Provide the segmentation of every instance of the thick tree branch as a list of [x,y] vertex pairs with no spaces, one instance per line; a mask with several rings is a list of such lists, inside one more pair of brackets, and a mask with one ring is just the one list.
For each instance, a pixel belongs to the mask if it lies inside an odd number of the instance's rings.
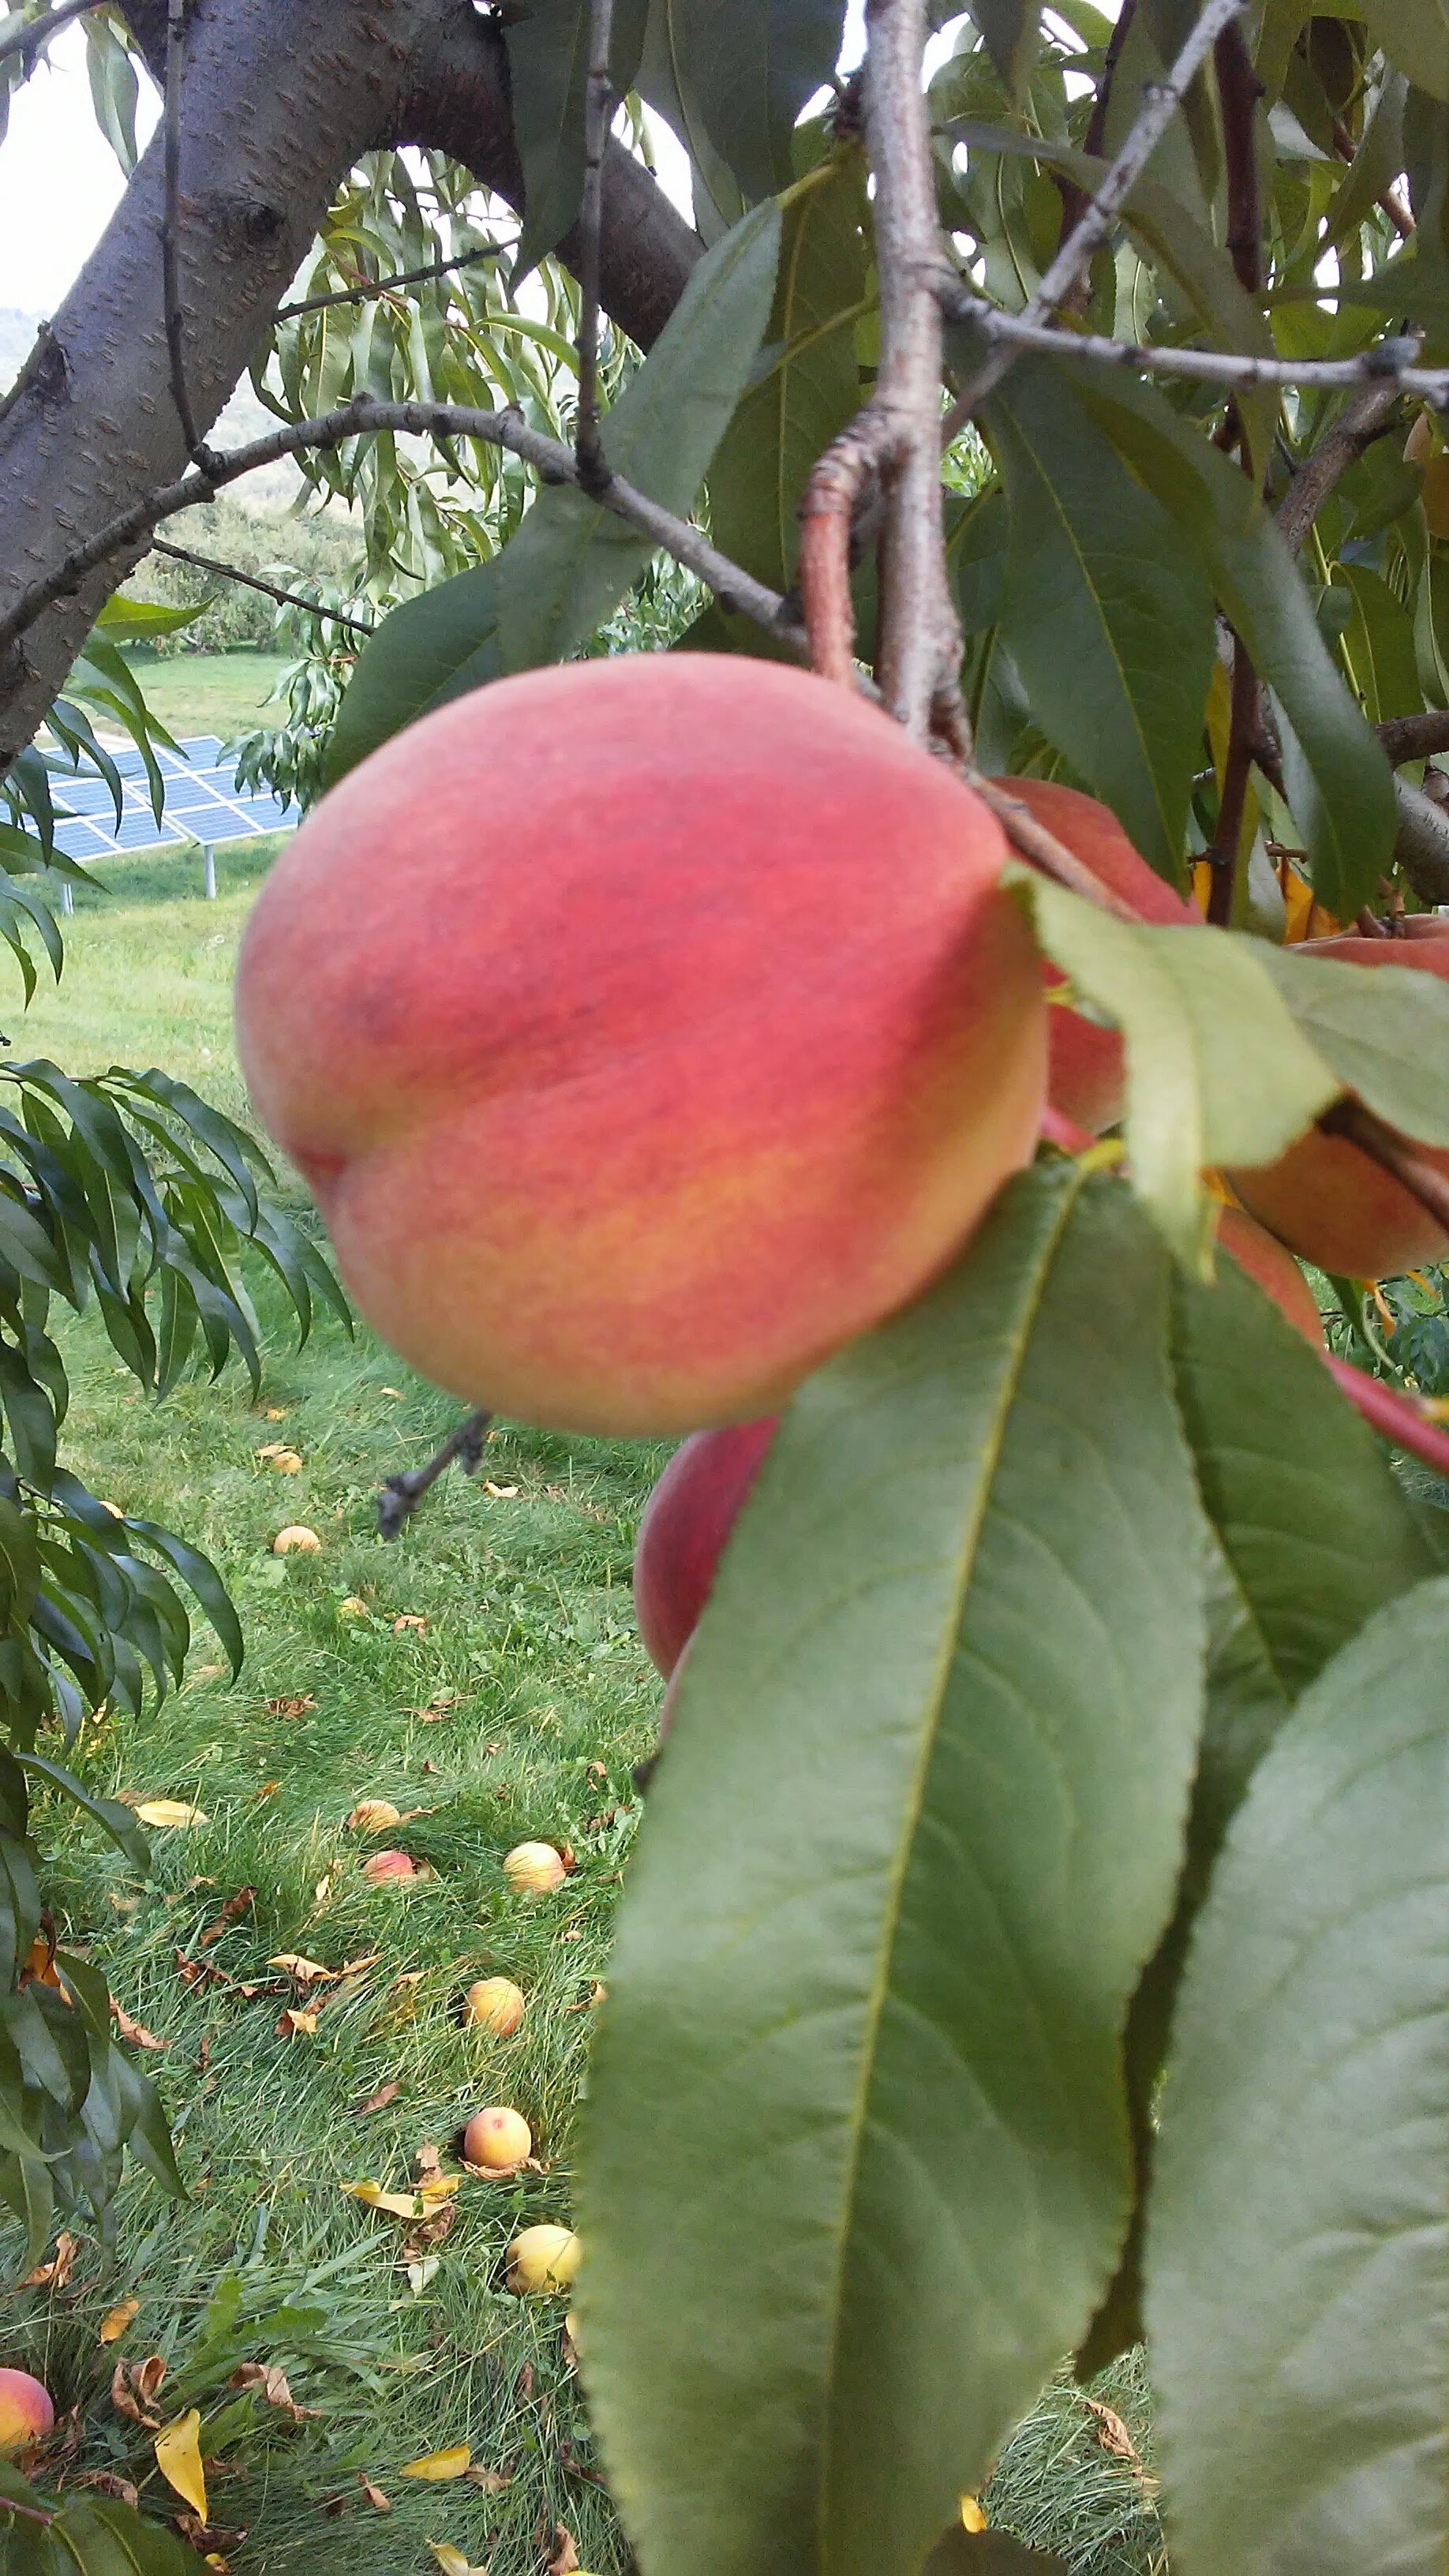
[[1374,729],[1390,763],[1396,765],[1449,752],[1449,712],[1433,710],[1423,713],[1382,721]]
[[164,84],[163,137],[163,179],[164,195],[161,242],[164,309],[172,397],[189,457],[201,462],[201,441],[187,388],[185,366],[185,318],[180,289],[178,247],[181,224],[181,146],[186,0],[168,0]]
[[1280,533],[1293,551],[1298,552],[1317,514],[1344,475],[1385,430],[1399,397],[1399,381],[1383,381],[1363,387],[1297,470],[1276,515]]
[[[1190,84],[1223,30],[1239,16],[1246,0],[1209,0],[1164,81],[1150,89],[1122,146],[1078,224],[1060,246],[1022,316],[1028,322],[1043,322],[1057,310],[1088,266],[1097,248],[1108,238],[1117,215],[1178,110]],[[946,423],[946,437],[954,436],[1008,370],[1016,351],[1000,339],[988,352],[958,396]]]
[[600,317],[600,246],[602,223],[603,167],[614,103],[610,79],[613,0],[591,0],[591,46],[585,98],[585,173],[579,227],[581,254],[579,270],[580,306],[577,345],[579,374],[575,459],[579,483],[586,492],[600,493],[609,476],[601,439],[598,387],[598,356]]
[[[254,471],[302,451],[335,448],[352,439],[385,431],[442,438],[475,438],[509,450],[553,482],[578,481],[573,449],[530,428],[521,413],[426,402],[377,403],[361,395],[326,415],[285,426],[227,453],[209,450],[207,464],[144,496],[31,583],[0,623],[0,662],[55,602],[76,592],[98,568],[120,554],[134,556],[140,540],[171,516],[214,498],[217,491]],[[724,556],[697,528],[666,510],[619,477],[609,473],[602,489],[591,496],[694,571],[725,605],[802,647],[805,640],[789,622],[784,599]]]
[[48,13],[0,39],[0,62],[15,53],[43,43],[65,25],[101,5],[103,0],[61,0],[61,4]]
[[1449,904],[1449,815],[1425,794],[1401,778],[1395,778],[1397,829],[1393,858],[1420,900],[1432,905]]

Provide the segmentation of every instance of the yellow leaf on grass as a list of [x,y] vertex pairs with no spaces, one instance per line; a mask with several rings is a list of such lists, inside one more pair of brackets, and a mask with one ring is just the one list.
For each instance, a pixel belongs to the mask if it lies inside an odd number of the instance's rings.
[[369,2207],[383,2210],[400,2218],[411,2220],[419,2215],[417,2195],[412,2193],[402,2194],[388,2192],[370,2178],[353,2183],[344,2183],[341,2187],[348,2194]]
[[987,2518],[977,2499],[969,2493],[961,2497],[960,2512],[962,2525],[969,2532],[981,2532],[987,2528]]
[[425,2455],[400,2470],[399,2474],[407,2478],[431,2482],[445,2482],[464,2477],[471,2464],[472,2454],[470,2445],[465,2444]]
[[418,2185],[418,2195],[423,2203],[425,2213],[454,2196],[461,2187],[462,2175],[431,2175]]
[[465,2553],[451,2544],[429,2541],[427,2545],[431,2556],[438,2567],[444,2571],[444,2576],[479,2576]]
[[177,1800],[158,1798],[138,1803],[135,1813],[142,1822],[155,1828],[177,1828],[206,1823],[210,1820],[199,1808]]
[[157,2434],[154,2445],[157,2466],[167,2482],[205,2522],[208,2517],[207,2493],[199,2443],[200,2413],[194,2408]]
[[99,2329],[99,2341],[104,2345],[118,2340],[124,2333],[139,2311],[140,2303],[138,2298],[130,2297],[112,2307],[102,2320]]

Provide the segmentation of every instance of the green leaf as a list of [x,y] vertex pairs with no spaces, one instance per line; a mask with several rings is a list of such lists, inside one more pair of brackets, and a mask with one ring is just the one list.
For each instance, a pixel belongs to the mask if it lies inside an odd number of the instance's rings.
[[245,1643],[240,1621],[220,1574],[211,1560],[160,1525],[144,1519],[132,1519],[128,1526],[161,1554],[199,1600],[229,1659],[233,1681],[239,1676],[245,1656]]
[[1421,89],[1442,102],[1449,102],[1449,11],[1444,0],[1364,0],[1364,14],[1373,38],[1396,65]]
[[[15,2263],[15,2276],[20,2279],[38,2263],[48,2241],[55,2214],[55,2191],[50,2164],[43,2155],[30,2155],[0,2149],[0,2196],[23,2230],[23,2242]],[[0,2510],[0,2535],[5,2531],[5,2518]]]
[[147,642],[183,629],[205,614],[205,603],[192,607],[170,607],[154,602],[130,598],[117,592],[101,609],[96,620],[96,631],[110,643]]
[[1449,2115],[1449,2006],[1444,1975],[1444,1929],[1449,1888],[1449,1746],[1444,1703],[1449,1581],[1439,1578],[1386,1610],[1322,1673],[1260,1766],[1231,1830],[1198,1926],[1177,2012],[1148,2234],[1148,2312],[1175,2542],[1184,2570],[1240,2567],[1248,2533],[1252,2560],[1265,2568],[1437,2570],[1442,2562],[1446,2275],[1444,2137]]
[[1040,877],[1021,875],[1044,949],[1087,1000],[1124,1033],[1127,1070],[1126,1140],[1133,1182],[1178,1257],[1190,1270],[1206,1275],[1207,1251],[1200,1173],[1207,1167],[1273,1162],[1341,1090],[1340,1081],[1285,1005],[1267,961],[1277,953],[1253,938],[1207,928],[1165,928],[1124,922]]
[[1417,669],[1412,618],[1380,574],[1357,562],[1339,562],[1333,569],[1333,582],[1348,589],[1352,602],[1352,614],[1345,626],[1343,640],[1354,682],[1371,722],[1421,711],[1422,701]]
[[1037,50],[1039,33],[1039,11],[1035,0],[973,0],[971,15],[1012,98],[1019,101],[1028,79]]
[[1009,496],[1011,520],[1001,628],[1042,730],[1120,818],[1136,846],[1169,878],[1179,871],[1215,649],[1212,592],[1156,500],[1127,471],[1060,371],[1033,361],[1016,365],[984,411]]
[[163,2525],[142,2516],[120,2502],[91,2498],[66,2504],[50,2528],[49,2541],[53,2554],[47,2563],[46,2575],[67,2576],[202,2576],[204,2561]]
[[1336,917],[1349,920],[1374,893],[1391,855],[1396,824],[1392,775],[1378,743],[1323,641],[1299,570],[1246,477],[1152,388],[1114,379],[1077,386],[1080,399],[1132,470],[1161,503],[1204,571],[1276,701],[1292,810],[1308,848],[1315,893]]
[[794,176],[792,147],[795,124],[806,102],[832,79],[841,47],[844,15],[842,0],[669,0],[675,29],[674,68],[687,104],[748,199],[762,199],[788,185]]
[[497,644],[498,593],[501,558],[495,556],[403,604],[381,620],[361,653],[343,698],[326,756],[326,784],[333,785],[385,741],[406,728],[432,706],[502,675],[504,668]]
[[1058,1164],[1012,1183],[959,1267],[919,1304],[833,1361],[792,1404],[726,1557],[695,1645],[629,1882],[592,2071],[583,2189],[590,2393],[625,2523],[644,2562],[737,2576],[910,2576],[1089,2314],[1116,2259],[1130,2196],[1119,2042],[1126,2000],[1172,1906],[1201,1699],[1201,1523],[1165,1366],[1167,1259],[1122,1185]]
[[1262,944],[1261,960],[1304,1035],[1346,1087],[1382,1118],[1425,1144],[1449,1147],[1449,985],[1437,975],[1408,967],[1368,968]]
[[92,1819],[143,1874],[150,1866],[150,1848],[146,1835],[129,1807],[92,1793],[63,1766],[36,1753],[21,1753],[18,1758],[24,1770],[44,1779]]
[[[592,0],[528,0],[524,13],[505,21],[514,128],[525,185],[525,215],[514,268],[514,285],[559,243],[578,215],[585,171],[585,93],[590,50]],[[647,0],[614,0],[610,42],[610,65],[616,99],[632,88],[638,68]]]
[[725,433],[709,473],[711,534],[725,553],[761,580],[783,591],[794,581],[799,539],[798,504],[811,468],[858,408],[861,393],[853,327],[865,292],[867,265],[865,166],[858,148],[831,153],[812,184],[799,188],[786,209],[764,360]]
[[[610,467],[672,512],[684,516],[692,507],[716,449],[747,383],[770,316],[781,235],[781,211],[773,199],[748,214],[693,270],[683,295],[648,358],[601,425]],[[621,599],[653,551],[647,537],[570,486],[543,492],[499,558],[498,639],[503,663],[510,672],[567,659]]]

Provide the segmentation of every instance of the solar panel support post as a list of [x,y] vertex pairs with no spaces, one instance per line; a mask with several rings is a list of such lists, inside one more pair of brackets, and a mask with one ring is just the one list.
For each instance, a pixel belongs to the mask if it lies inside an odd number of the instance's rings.
[[215,900],[217,896],[216,861],[214,846],[203,843],[201,852],[203,863],[204,895],[206,900]]
[[74,912],[73,889],[68,879],[62,879],[59,890],[60,909],[63,916],[72,916]]

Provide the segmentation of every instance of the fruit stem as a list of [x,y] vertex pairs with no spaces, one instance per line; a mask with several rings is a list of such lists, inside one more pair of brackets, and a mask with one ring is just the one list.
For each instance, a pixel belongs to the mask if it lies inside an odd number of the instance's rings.
[[1375,1432],[1449,1480],[1449,1435],[1423,1416],[1413,1398],[1375,1378],[1348,1361],[1329,1355],[1325,1362],[1345,1396]]
[[379,1536],[386,1541],[398,1537],[428,1489],[456,1458],[470,1477],[481,1463],[485,1435],[492,1415],[484,1409],[468,1414],[421,1468],[389,1477],[380,1491],[377,1504]]

